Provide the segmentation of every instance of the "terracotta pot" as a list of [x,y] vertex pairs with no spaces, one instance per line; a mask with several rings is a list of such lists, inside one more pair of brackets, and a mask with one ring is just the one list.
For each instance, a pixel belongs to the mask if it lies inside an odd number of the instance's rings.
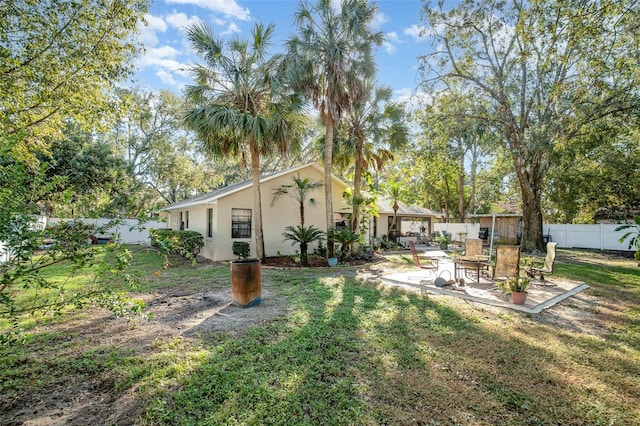
[[232,301],[234,305],[246,308],[256,306],[261,303],[261,261],[258,259],[244,259],[242,260],[236,260],[231,262],[231,283]]
[[520,305],[524,305],[526,301],[527,296],[528,292],[513,292],[511,293],[512,297],[512,302],[515,304]]

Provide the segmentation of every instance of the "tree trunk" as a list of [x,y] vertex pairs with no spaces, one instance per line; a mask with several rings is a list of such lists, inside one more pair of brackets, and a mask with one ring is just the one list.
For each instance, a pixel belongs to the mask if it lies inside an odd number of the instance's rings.
[[260,177],[260,156],[258,148],[255,142],[252,138],[249,142],[251,158],[252,181],[253,185],[254,200],[253,217],[255,233],[256,251],[256,257],[264,263],[266,260],[265,255],[264,240],[262,222],[261,200]]
[[[354,234],[358,234],[360,231],[360,222],[359,218],[361,205],[360,201],[361,193],[361,185],[363,165],[364,160],[362,151],[363,149],[361,140],[356,143],[356,158],[354,174],[353,204],[352,209],[351,228]],[[355,241],[351,246],[352,253],[357,250],[357,244]]]
[[523,252],[531,253],[544,251],[544,245],[542,235],[542,227],[543,223],[540,205],[540,197],[539,193],[535,196],[531,197],[525,194],[530,194],[533,190],[522,188],[523,208],[523,230],[521,246]]
[[461,163],[462,170],[459,175],[459,179],[458,186],[459,186],[458,209],[459,222],[464,222],[465,212],[465,207],[464,192],[465,184],[464,161],[462,158]]
[[471,213],[475,214],[477,209],[476,208],[476,200],[475,200],[477,176],[478,158],[478,151],[476,145],[471,151],[472,156],[470,168],[470,193],[469,200],[467,204],[471,207]]
[[305,218],[304,213],[304,203],[305,202],[301,201],[299,206],[301,223],[301,227],[304,227],[304,222]]
[[542,235],[542,228],[543,222],[541,205],[541,201],[543,174],[543,170],[540,151],[528,156],[520,155],[514,159],[515,172],[520,184],[522,201],[523,221],[523,229],[521,245],[523,252],[531,253],[538,252],[544,252],[544,245]]
[[326,132],[324,152],[324,169],[325,174],[324,178],[325,190],[325,200],[327,235],[327,258],[334,257],[334,242],[333,229],[334,225],[333,218],[332,191],[332,155],[334,124],[333,119],[330,114],[327,114]]

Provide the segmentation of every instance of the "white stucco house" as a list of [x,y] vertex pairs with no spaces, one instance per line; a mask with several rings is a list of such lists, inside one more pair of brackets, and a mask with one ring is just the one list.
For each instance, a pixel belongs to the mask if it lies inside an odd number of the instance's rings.
[[[232,247],[233,241],[245,241],[250,243],[252,257],[256,256],[253,216],[253,188],[252,181],[244,181],[175,203],[165,208],[167,216],[167,227],[176,230],[180,229],[196,231],[204,235],[205,245],[200,254],[209,259],[217,261],[235,259]],[[289,185],[293,183],[292,177],[299,175],[314,181],[324,182],[324,168],[315,163],[310,163],[266,176],[261,178],[263,230],[266,256],[274,256],[278,254],[294,254],[298,248],[291,245],[291,241],[284,241],[282,235],[286,227],[299,225],[300,217],[298,201],[284,195],[272,204],[274,190],[284,185]],[[305,204],[305,226],[313,225],[326,232],[324,187],[319,187],[307,196],[316,200],[316,205]],[[348,207],[342,196],[348,184],[333,176],[332,185],[333,196],[332,200],[334,212],[346,211]],[[312,245],[308,250],[313,251],[316,246]],[[336,217],[340,220],[339,213]]]

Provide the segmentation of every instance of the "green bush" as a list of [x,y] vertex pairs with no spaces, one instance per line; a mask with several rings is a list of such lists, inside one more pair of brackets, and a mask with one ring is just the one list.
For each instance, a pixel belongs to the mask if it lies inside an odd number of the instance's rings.
[[163,229],[150,229],[150,237],[152,245],[157,248],[166,253],[176,253],[185,258],[191,259],[195,261],[197,255],[204,246],[204,239],[203,235],[195,231]]
[[151,243],[153,247],[161,248],[162,241],[168,238],[174,231],[171,229],[155,229],[151,228],[149,231]]
[[247,242],[237,241],[232,243],[232,250],[234,254],[240,258],[247,259],[250,253],[250,244]]

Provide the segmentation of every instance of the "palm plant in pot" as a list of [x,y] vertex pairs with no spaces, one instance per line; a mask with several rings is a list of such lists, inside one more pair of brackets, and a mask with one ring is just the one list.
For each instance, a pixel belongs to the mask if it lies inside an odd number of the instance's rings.
[[511,293],[512,299],[512,303],[520,305],[524,305],[526,301],[527,293],[527,289],[530,283],[530,278],[527,276],[521,276],[517,275],[504,281],[499,282],[498,286],[501,291],[507,293]]

